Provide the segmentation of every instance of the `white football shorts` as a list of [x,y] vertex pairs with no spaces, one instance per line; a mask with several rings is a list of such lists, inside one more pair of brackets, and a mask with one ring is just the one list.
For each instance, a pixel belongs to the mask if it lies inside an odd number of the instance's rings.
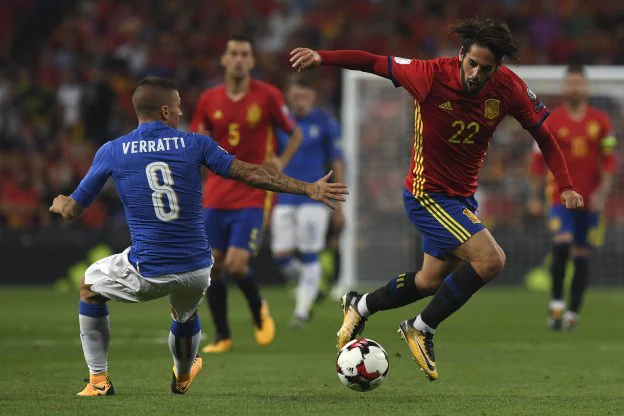
[[326,235],[329,223],[330,215],[330,209],[321,204],[281,205],[278,204],[273,210],[271,224],[271,233],[272,237],[271,246],[273,252],[297,250],[301,253],[316,253],[321,251],[325,248]]
[[184,322],[191,318],[198,308],[210,283],[210,273],[212,266],[194,271],[178,274],[171,274],[155,277],[143,277],[128,260],[129,248],[120,253],[106,257],[92,264],[85,272],[85,284],[91,285],[91,291],[113,300],[132,303],[149,301],[167,296],[172,310],[172,318],[179,322]]

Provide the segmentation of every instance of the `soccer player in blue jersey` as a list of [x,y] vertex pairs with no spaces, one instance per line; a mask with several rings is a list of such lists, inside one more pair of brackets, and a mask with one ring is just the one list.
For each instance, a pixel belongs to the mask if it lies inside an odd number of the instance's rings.
[[333,208],[336,201],[344,201],[347,191],[344,185],[327,183],[330,173],[314,183],[293,179],[271,168],[243,162],[228,154],[209,137],[177,130],[181,115],[179,94],[173,81],[157,77],[148,77],[140,82],[132,97],[139,124],[132,132],[101,146],[88,173],[71,196],[58,195],[49,210],[68,220],[78,218],[94,200],[109,177],[113,178],[124,207],[133,244],[123,252],[98,261],[88,268],[81,283],[79,310],[80,335],[84,354],[90,373],[87,386],[77,395],[82,396],[113,395],[115,391],[108,376],[108,349],[110,337],[110,321],[106,302],[112,299],[125,302],[142,302],[168,296],[173,321],[169,336],[169,346],[174,362],[171,389],[173,393],[184,394],[202,367],[202,358],[197,354],[201,332],[197,309],[209,285],[212,259],[201,214],[201,165],[206,166],[216,174],[242,182],[255,188],[306,195]]
[[[310,318],[310,312],[319,292],[322,270],[318,254],[324,249],[326,233],[330,219],[330,213],[326,206],[298,195],[284,195],[279,196],[272,215],[272,253],[285,276],[298,282],[294,315],[288,326],[297,328],[303,327]],[[288,175],[302,180],[317,177],[324,172],[327,166],[331,166],[336,182],[343,182],[343,161],[340,140],[340,131],[337,121],[328,113],[314,106],[316,94],[308,77],[301,75],[292,79],[287,91],[287,98],[296,122],[303,134],[303,142],[283,172]],[[338,207],[334,212],[333,222],[335,226],[341,226],[344,221],[342,210]],[[289,137],[281,131],[278,135],[281,147],[285,147]],[[300,256],[295,257],[296,251]]]

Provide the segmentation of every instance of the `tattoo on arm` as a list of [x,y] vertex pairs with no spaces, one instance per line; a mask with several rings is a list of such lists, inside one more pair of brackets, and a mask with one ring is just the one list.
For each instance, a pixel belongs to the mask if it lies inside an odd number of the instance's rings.
[[[308,195],[307,190],[308,183],[303,181],[298,180],[285,175],[278,171],[271,168],[259,165],[251,164],[234,159],[230,169],[230,177],[240,181],[252,187],[273,191],[304,195]],[[318,197],[320,192],[320,187],[317,185],[315,192]]]

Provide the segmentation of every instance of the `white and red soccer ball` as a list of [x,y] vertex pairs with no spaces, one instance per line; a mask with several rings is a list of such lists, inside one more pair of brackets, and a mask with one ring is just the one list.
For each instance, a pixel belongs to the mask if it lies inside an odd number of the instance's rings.
[[342,348],[338,354],[336,365],[336,370],[339,378],[344,385],[353,390],[361,392],[370,391],[380,386],[386,378],[389,368],[389,363],[387,353],[380,344],[372,340],[364,338],[359,338],[351,341]]

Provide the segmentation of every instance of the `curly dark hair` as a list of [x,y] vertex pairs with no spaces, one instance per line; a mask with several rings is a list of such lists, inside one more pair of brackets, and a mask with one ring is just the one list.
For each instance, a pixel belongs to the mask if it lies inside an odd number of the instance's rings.
[[508,26],[504,23],[491,19],[480,20],[479,18],[460,20],[450,28],[450,33],[456,34],[462,42],[462,47],[465,54],[473,44],[489,49],[494,55],[497,61],[500,62],[506,57],[514,61],[518,59],[520,47],[519,43],[512,34]]

